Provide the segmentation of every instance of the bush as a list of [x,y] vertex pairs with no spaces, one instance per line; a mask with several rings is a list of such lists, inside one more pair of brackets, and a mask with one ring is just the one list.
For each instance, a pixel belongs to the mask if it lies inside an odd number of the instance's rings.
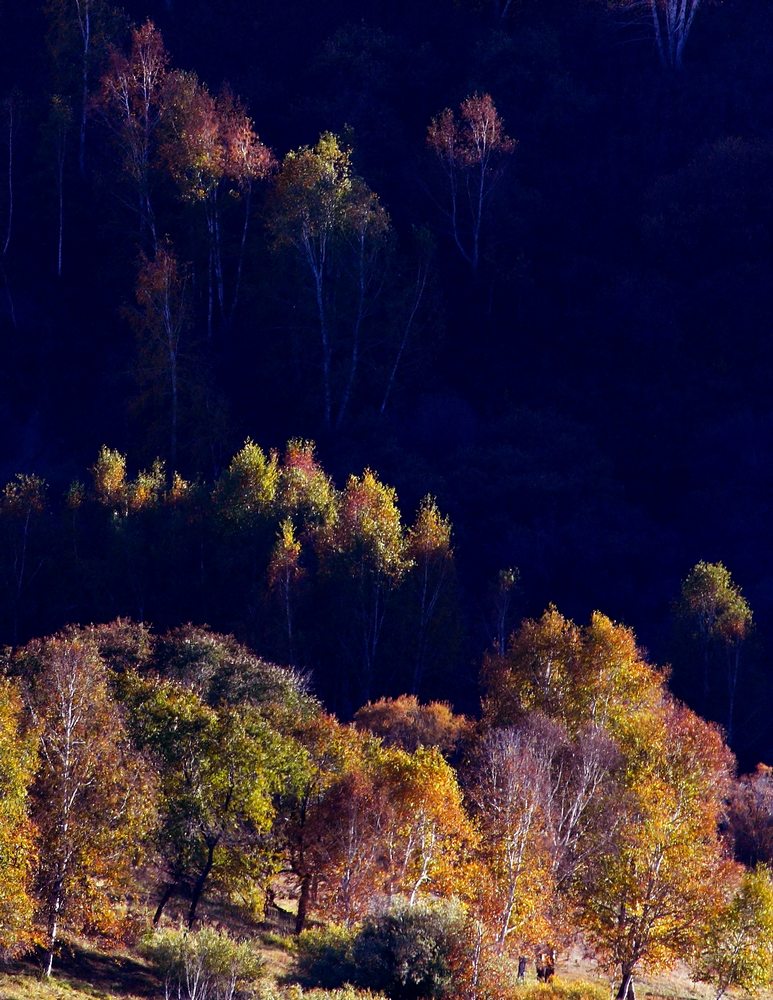
[[312,989],[304,991],[302,987],[295,985],[284,988],[278,987],[274,984],[262,984],[258,989],[257,1000],[387,1000],[380,994],[375,994],[366,990],[359,990],[350,985],[337,989]]
[[608,988],[596,983],[577,981],[564,983],[555,981],[549,984],[532,983],[520,986],[514,994],[519,1000],[609,1000],[610,992]]
[[460,909],[452,904],[435,904],[410,907],[402,902],[384,913],[367,920],[355,940],[353,952],[359,986],[385,992],[393,1000],[417,1000],[441,998],[450,994],[453,985],[452,956],[462,934],[463,918]]
[[340,925],[330,925],[326,928],[305,930],[297,939],[298,968],[299,977],[304,985],[334,989],[356,981],[356,973],[353,954],[355,932]]
[[164,981],[166,1000],[233,1000],[254,995],[254,986],[262,970],[262,961],[248,943],[237,941],[226,932],[209,927],[204,927],[195,932],[168,930],[155,933],[146,946],[146,952]]

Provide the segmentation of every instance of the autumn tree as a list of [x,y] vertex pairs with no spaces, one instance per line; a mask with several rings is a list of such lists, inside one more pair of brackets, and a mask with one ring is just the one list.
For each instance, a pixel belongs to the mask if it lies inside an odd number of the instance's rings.
[[644,659],[631,629],[615,623],[599,612],[594,612],[588,626],[582,627],[562,615],[555,607],[551,607],[538,620],[526,619],[511,637],[504,657],[489,654],[484,661],[482,676],[484,687],[484,720],[491,725],[513,725],[532,711],[537,711],[561,723],[573,736],[591,725],[604,730],[617,740],[628,739],[638,718],[645,716],[659,704],[663,696],[664,674]]
[[164,112],[164,92],[169,63],[169,57],[160,33],[150,20],[132,30],[128,55],[113,47],[110,53],[109,64],[100,84],[99,104],[109,127],[115,136],[123,161],[123,168],[134,187],[139,219],[139,232],[142,246],[154,251],[158,242],[151,190],[151,174],[157,149],[158,127]]
[[332,584],[337,585],[336,592],[346,596],[347,616],[355,627],[354,635],[343,637],[345,643],[353,641],[357,644],[351,666],[358,683],[360,703],[370,698],[376,674],[376,663],[391,595],[403,578],[410,562],[406,552],[405,537],[395,491],[381,482],[372,471],[366,470],[361,477],[351,475],[340,497],[335,518],[329,526],[317,535],[317,544],[324,572]]
[[316,530],[330,525],[335,518],[338,499],[337,492],[330,478],[319,463],[313,442],[300,439],[290,439],[281,457],[279,472],[278,490],[276,499],[278,513],[282,516],[291,518],[305,528],[307,540],[311,540]]
[[717,657],[725,660],[727,709],[726,724],[728,739],[732,739],[742,650],[752,628],[752,611],[740,589],[733,581],[730,573],[723,564],[700,561],[692,569],[682,584],[681,593],[676,609],[677,620],[700,651],[703,670],[703,695],[704,711],[708,710],[712,687],[712,679]]
[[640,720],[636,755],[627,757],[626,793],[618,800],[622,819],[609,843],[596,852],[585,871],[579,892],[579,921],[602,963],[619,974],[618,1000],[631,996],[634,977],[641,967],[666,968],[693,951],[701,935],[703,915],[716,905],[725,875],[723,852],[717,829],[733,759],[716,729],[683,707],[665,698],[659,709]]
[[760,865],[757,869],[738,872],[735,879],[727,878],[727,884],[733,886],[726,893],[726,897],[716,910],[708,910],[692,972],[696,980],[714,985],[716,1000],[720,999],[730,989],[740,989],[747,995],[755,995],[768,986],[773,978],[773,886],[769,869]]
[[275,452],[267,453],[248,437],[243,446],[233,457],[226,470],[217,483],[213,492],[213,500],[217,510],[224,521],[236,527],[243,525],[253,526],[256,519],[267,516],[276,496],[279,477],[278,456]]
[[290,747],[253,708],[224,706],[218,709],[206,705],[195,692],[178,683],[129,674],[123,678],[121,692],[130,714],[132,733],[138,746],[153,757],[159,770],[161,819],[158,840],[164,880],[154,919],[157,923],[169,899],[181,895],[189,899],[188,926],[193,926],[201,899],[212,880],[228,891],[241,881],[244,890],[261,891],[274,864],[267,838],[274,819],[272,797],[281,787],[283,770],[289,766]]
[[141,858],[143,841],[153,821],[154,788],[145,764],[132,748],[120,713],[110,693],[107,669],[89,635],[74,629],[46,640],[33,642],[19,652],[18,659],[29,679],[26,698],[31,717],[40,734],[40,764],[34,789],[34,817],[38,828],[40,860],[37,872],[37,890],[46,943],[45,974],[50,975],[62,930],[107,929],[115,926],[114,907],[129,883],[134,862]]
[[733,784],[728,805],[728,824],[736,857],[746,865],[764,864],[769,866],[773,864],[773,769],[760,763],[754,772],[739,777]]
[[464,891],[464,857],[475,837],[465,812],[456,775],[436,748],[419,747],[412,754],[395,747],[385,747],[371,736],[322,716],[313,720],[301,737],[308,754],[307,778],[287,803],[288,817],[286,828],[292,869],[300,884],[298,931],[303,928],[312,902],[350,924],[372,909],[373,901],[401,895],[413,906],[423,895],[448,896]]
[[378,742],[366,738],[352,728],[343,726],[332,716],[318,714],[299,729],[299,739],[306,752],[306,764],[297,781],[284,789],[280,803],[283,831],[290,870],[297,880],[298,890],[296,933],[300,934],[306,926],[311,905],[316,903],[340,919],[351,922],[377,887],[377,864],[380,820],[383,804],[376,799],[367,764],[368,757],[378,752]]
[[431,120],[427,134],[427,145],[438,159],[446,176],[448,188],[448,207],[446,211],[453,239],[459,253],[475,273],[479,268],[483,235],[492,194],[506,164],[506,158],[515,150],[516,142],[506,134],[503,123],[489,94],[474,93],[461,103],[458,118],[448,107]]
[[[274,166],[273,153],[260,141],[242,103],[226,88],[215,98],[193,72],[174,71],[167,76],[164,97],[164,123],[160,154],[184,201],[203,205],[208,239],[208,284],[207,327],[211,336],[213,325],[213,312],[216,303],[222,320],[232,317],[238,301],[250,218],[252,187],[255,181],[266,177]],[[223,203],[226,196],[237,197],[244,202],[244,214],[230,302],[226,302],[226,283],[223,254]]]
[[548,720],[536,717],[516,727],[493,729],[483,737],[475,750],[465,785],[480,831],[479,853],[481,870],[476,908],[488,928],[498,951],[502,952],[513,942],[518,949],[544,938],[547,928],[546,921],[554,889],[546,833],[546,791],[551,785],[551,774],[559,744]]
[[444,645],[442,631],[446,637],[453,632],[453,616],[448,614],[448,602],[452,598],[455,572],[450,519],[441,513],[434,498],[428,496],[422,501],[414,523],[406,532],[406,553],[411,565],[405,582],[415,601],[415,645],[410,691],[417,695],[421,690],[427,668],[433,652]]
[[453,755],[462,739],[467,735],[471,727],[471,722],[463,716],[454,714],[450,706],[443,702],[431,702],[423,705],[413,695],[402,695],[396,698],[384,698],[368,703],[356,711],[354,718],[355,725],[372,733],[381,739],[386,746],[395,746],[412,753],[420,747],[435,747],[447,758]]
[[30,818],[29,793],[37,766],[37,732],[27,726],[24,718],[22,702],[17,685],[0,677],[0,961],[25,950],[34,942],[34,908],[33,879],[36,860],[35,829]]
[[307,573],[301,565],[301,544],[297,537],[291,519],[285,519],[281,523],[276,542],[272,551],[268,569],[268,584],[270,592],[275,596],[283,610],[287,641],[287,662],[291,665],[295,663],[294,616],[294,596],[299,583]]
[[388,749],[373,759],[377,769],[375,777],[378,798],[387,804],[383,832],[385,861],[384,884],[388,895],[402,894],[411,907],[425,894],[435,896],[469,895],[469,886],[466,881],[466,860],[477,838],[463,805],[462,794],[455,772],[436,747],[420,747],[411,753],[396,748]]
[[301,673],[270,662],[258,656],[231,636],[217,633],[206,627],[187,625],[170,630],[155,639],[150,666],[162,677],[184,685],[194,691],[211,707],[252,705],[277,730],[290,733],[308,717],[315,716],[319,709],[316,699],[310,694],[308,680]]
[[270,210],[269,225],[276,250],[289,249],[308,277],[314,303],[319,340],[324,422],[329,427],[344,423],[362,363],[364,328],[383,284],[385,261],[391,229],[390,218],[376,195],[352,169],[351,150],[341,145],[337,136],[324,132],[316,145],[287,153],[276,178]]
[[504,658],[492,653],[484,667],[484,724],[532,727],[541,715],[550,726],[550,763],[544,762],[545,746],[540,746],[542,800],[535,802],[547,870],[603,961],[620,973],[619,1000],[627,997],[635,973],[641,965],[668,965],[694,944],[700,908],[710,903],[723,860],[717,827],[732,760],[717,730],[671,700],[664,687],[665,675],[646,662],[631,631],[596,613],[588,626],[579,627],[552,608],[536,621],[527,620],[511,638]]

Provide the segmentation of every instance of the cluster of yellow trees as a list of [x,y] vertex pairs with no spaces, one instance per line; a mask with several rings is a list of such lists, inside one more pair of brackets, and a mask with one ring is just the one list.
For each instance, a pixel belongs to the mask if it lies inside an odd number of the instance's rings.
[[49,972],[64,929],[119,935],[152,902],[157,922],[170,899],[184,899],[191,926],[207,893],[228,894],[259,913],[280,873],[297,887],[297,932],[312,914],[351,925],[398,897],[412,906],[437,898],[457,898],[468,922],[464,975],[469,996],[487,996],[494,968],[503,955],[524,955],[537,946],[558,947],[580,932],[602,965],[618,974],[620,1000],[627,997],[636,971],[690,957],[699,975],[717,983],[719,992],[734,984],[759,985],[770,976],[773,892],[766,870],[743,872],[718,832],[735,763],[718,730],[669,696],[665,674],[645,661],[630,630],[598,613],[582,628],[550,608],[539,620],[525,620],[503,651],[484,662],[482,716],[476,723],[410,696],[368,704],[346,725],[325,712],[295,673],[262,661],[229,638],[190,625],[160,636],[128,620],[67,631],[7,654],[0,710],[0,943],[6,954],[43,945]]

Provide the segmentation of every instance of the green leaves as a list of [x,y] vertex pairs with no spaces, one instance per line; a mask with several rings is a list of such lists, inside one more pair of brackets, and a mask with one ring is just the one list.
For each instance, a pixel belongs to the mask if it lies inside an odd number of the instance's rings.
[[751,870],[739,872],[736,884],[716,910],[707,912],[706,924],[693,965],[693,977],[699,981],[712,983],[715,987],[717,1000],[729,989],[740,989],[746,994],[754,995],[769,986],[773,976],[773,886],[770,870],[763,865]]

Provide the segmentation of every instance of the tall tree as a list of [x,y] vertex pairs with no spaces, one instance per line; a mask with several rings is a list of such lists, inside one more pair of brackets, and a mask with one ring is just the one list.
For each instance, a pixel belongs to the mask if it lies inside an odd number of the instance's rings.
[[[323,415],[326,427],[340,426],[345,420],[362,362],[364,326],[383,284],[384,265],[391,225],[388,215],[374,192],[352,171],[351,150],[341,145],[337,136],[324,132],[316,145],[288,153],[276,177],[269,221],[275,248],[292,250],[311,281],[319,339],[322,380]],[[336,287],[345,282],[336,302]]]
[[381,482],[371,470],[366,470],[361,477],[351,476],[340,498],[335,518],[329,526],[318,533],[317,544],[324,574],[342,596],[347,608],[346,617],[354,627],[354,635],[349,629],[341,633],[344,650],[354,642],[356,653],[349,652],[350,671],[349,684],[355,681],[360,703],[370,700],[376,675],[376,666],[390,597],[403,578],[410,564],[406,552],[405,537],[395,491]]
[[729,989],[740,989],[747,995],[755,995],[770,985],[773,975],[773,885],[769,869],[760,866],[753,870],[741,870],[725,880],[729,888],[719,908],[706,913],[707,920],[693,965],[693,976],[699,981],[714,984],[716,1000],[720,1000]]
[[431,120],[427,133],[427,146],[438,158],[446,176],[448,188],[448,208],[446,212],[454,242],[459,253],[475,274],[479,268],[485,224],[492,194],[506,164],[506,159],[515,149],[517,143],[506,134],[503,123],[490,95],[475,93],[461,103],[458,118],[448,107]]
[[[160,153],[184,200],[203,205],[208,237],[208,276],[207,329],[212,335],[215,304],[223,321],[231,319],[238,302],[250,216],[252,187],[255,181],[266,177],[274,165],[273,154],[259,139],[243,106],[227,87],[215,98],[193,73],[175,71],[168,76],[165,95],[165,121]],[[227,298],[223,246],[223,200],[226,193],[244,201],[244,214],[231,295]]]
[[141,856],[143,839],[153,820],[153,787],[144,763],[131,746],[120,713],[110,693],[106,668],[89,634],[74,629],[49,639],[27,645],[17,655],[29,678],[27,705],[40,734],[40,765],[34,791],[34,814],[39,832],[40,860],[37,876],[41,915],[46,929],[45,974],[50,976],[62,929],[115,926],[113,907],[127,886],[134,863]]
[[[421,690],[432,649],[442,644],[437,624],[442,620],[443,600],[451,595],[454,579],[454,561],[451,543],[451,519],[442,515],[434,498],[428,496],[422,501],[415,522],[408,530],[406,538],[406,553],[411,565],[408,575],[409,587],[414,591],[417,605],[414,660],[410,686],[411,693],[418,694]],[[444,627],[448,637],[453,633],[450,616],[446,616]]]
[[159,842],[164,881],[154,919],[156,923],[168,901],[178,894],[189,898],[188,925],[193,926],[200,901],[212,880],[229,889],[239,881],[261,892],[275,862],[268,837],[274,818],[273,796],[282,788],[282,777],[292,765],[293,743],[275,732],[252,706],[211,708],[194,691],[179,683],[126,675],[121,690],[130,713],[133,734],[139,746],[152,754],[160,771],[161,815]]
[[9,680],[0,678],[0,959],[5,959],[25,950],[34,942],[34,911],[33,878],[36,859],[35,831],[29,815],[29,794],[37,764],[37,732],[25,725],[22,702],[17,686]]
[[70,97],[77,111],[78,161],[81,174],[85,173],[87,123],[91,105],[93,80],[106,53],[106,48],[115,27],[116,14],[105,0],[47,0],[46,9],[49,20],[48,44],[54,61],[57,86]]
[[740,589],[733,581],[730,573],[723,564],[700,561],[692,569],[682,584],[681,594],[676,610],[678,621],[687,629],[691,639],[699,647],[703,669],[703,712],[711,710],[712,675],[717,656],[725,660],[726,690],[726,708],[725,723],[730,741],[733,735],[736,699],[743,646],[752,628],[752,611]]
[[666,699],[658,710],[638,720],[637,752],[627,757],[626,795],[618,801],[624,817],[610,842],[592,857],[579,891],[579,921],[602,962],[619,973],[618,1000],[632,997],[634,976],[643,965],[652,969],[668,967],[693,951],[701,935],[704,914],[717,904],[723,881],[724,852],[717,830],[733,760],[718,731],[685,708]]
[[150,20],[132,30],[129,54],[124,53],[115,48],[111,49],[108,68],[101,80],[99,101],[108,124],[116,138],[122,156],[124,169],[134,187],[139,220],[139,237],[144,249],[154,251],[157,243],[156,225],[151,192],[151,175],[157,144],[157,132],[164,110],[164,92],[169,60],[161,34]]
[[703,0],[612,0],[614,6],[622,7],[650,21],[653,29],[655,42],[662,65],[669,70],[682,70],[684,50],[693,27],[697,13],[703,4]]

